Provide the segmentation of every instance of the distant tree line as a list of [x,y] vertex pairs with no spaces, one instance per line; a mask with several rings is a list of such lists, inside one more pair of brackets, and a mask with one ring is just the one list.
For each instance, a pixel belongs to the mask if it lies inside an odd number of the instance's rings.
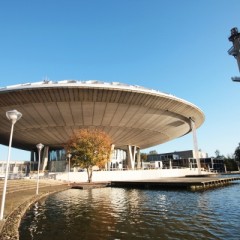
[[240,162],[240,142],[238,146],[235,150],[234,154],[232,156],[230,155],[225,156],[220,154],[220,151],[218,150],[215,151],[216,156],[215,158],[219,159],[223,159],[226,166],[227,171],[237,171],[239,170]]

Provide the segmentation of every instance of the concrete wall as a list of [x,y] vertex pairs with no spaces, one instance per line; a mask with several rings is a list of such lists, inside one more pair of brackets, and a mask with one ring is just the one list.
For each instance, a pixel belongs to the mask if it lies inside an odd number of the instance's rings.
[[[93,171],[92,182],[110,181],[114,181],[135,180],[156,179],[168,177],[182,177],[186,175],[197,175],[198,173],[197,169],[183,168],[185,169],[162,169],[142,170],[138,170],[116,171]],[[87,182],[87,172],[70,172],[70,173],[69,177],[71,182]],[[68,181],[68,174],[69,173],[66,172],[62,173],[58,173],[56,177],[57,180]]]

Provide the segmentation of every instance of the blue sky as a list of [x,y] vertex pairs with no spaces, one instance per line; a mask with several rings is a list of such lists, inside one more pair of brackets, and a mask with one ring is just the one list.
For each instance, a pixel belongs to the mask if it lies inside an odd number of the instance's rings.
[[[235,59],[226,53],[232,44],[228,41],[231,27],[240,27],[240,0],[234,0],[100,0],[55,0],[23,1],[11,0],[0,2],[0,27],[1,31],[0,46],[0,87],[42,80],[47,76],[49,79],[58,81],[67,79],[113,81],[139,85],[169,93],[194,103],[204,111],[206,118],[205,122],[197,131],[199,148],[213,156],[217,148],[224,155],[232,154],[240,141],[240,83],[231,82],[231,77],[240,75]],[[152,148],[160,152],[179,151],[193,148],[192,135],[190,134],[173,141]],[[24,151],[14,150],[12,154],[12,160],[28,160],[30,154]],[[0,146],[0,160],[5,160],[7,156],[7,147]]]

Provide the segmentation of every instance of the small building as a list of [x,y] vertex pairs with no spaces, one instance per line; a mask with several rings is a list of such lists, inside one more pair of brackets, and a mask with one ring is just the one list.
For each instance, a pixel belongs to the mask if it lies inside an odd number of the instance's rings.
[[[196,157],[195,152],[192,150],[188,150],[184,151],[178,151],[168,153],[156,154],[149,154],[147,157],[147,161],[150,162],[150,167],[153,168],[197,168]],[[225,170],[224,159],[209,158],[207,153],[201,151],[198,152],[198,157],[200,158],[201,168],[207,170],[207,171],[218,172],[225,172]]]

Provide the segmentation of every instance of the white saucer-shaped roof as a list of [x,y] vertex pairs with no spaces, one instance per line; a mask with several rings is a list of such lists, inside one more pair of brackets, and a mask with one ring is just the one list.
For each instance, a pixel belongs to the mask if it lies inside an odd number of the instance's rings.
[[17,148],[28,150],[35,149],[36,144],[41,142],[53,149],[62,148],[76,129],[85,128],[100,128],[110,135],[116,147],[125,149],[127,145],[134,145],[143,149],[154,146],[184,135],[191,131],[190,118],[193,119],[197,128],[204,122],[204,115],[202,111],[193,104],[169,94],[136,86],[127,85],[114,82],[110,83],[95,81],[83,81],[68,80],[56,82],[48,81],[16,85],[0,88],[0,144],[8,145],[11,123],[6,117],[6,111],[15,109],[22,113],[22,118],[14,125],[13,146]]

